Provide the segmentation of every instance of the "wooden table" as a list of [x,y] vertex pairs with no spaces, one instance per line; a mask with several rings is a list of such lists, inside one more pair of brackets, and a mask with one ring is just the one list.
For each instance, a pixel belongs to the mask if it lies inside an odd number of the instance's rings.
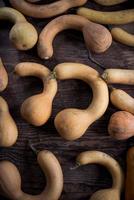
[[[111,138],[108,134],[107,127],[110,116],[117,110],[110,104],[109,107],[103,117],[90,126],[83,137],[75,141],[71,142],[66,141],[61,138],[54,127],[54,118],[59,111],[65,108],[71,107],[82,108],[86,108],[92,95],[91,89],[83,82],[74,80],[63,81],[59,82],[59,89],[53,104],[53,112],[51,117],[47,123],[43,126],[38,128],[33,127],[23,120],[20,114],[20,106],[26,98],[41,91],[42,86],[39,80],[35,78],[21,78],[16,76],[13,71],[16,64],[23,61],[32,61],[46,65],[48,68],[53,69],[56,64],[64,62],[78,62],[86,64],[96,69],[102,73],[103,71],[100,67],[90,61],[88,55],[83,39],[82,34],[76,31],[70,30],[60,33],[56,38],[54,42],[54,55],[52,59],[48,61],[41,60],[37,55],[36,47],[29,51],[22,52],[15,49],[9,41],[8,36],[9,31],[12,25],[7,22],[0,22],[0,56],[3,60],[9,75],[9,84],[7,89],[1,94],[7,101],[10,107],[10,111],[18,126],[19,132],[19,137],[17,142],[12,148],[0,148],[0,160],[8,160],[13,162],[19,169],[22,176],[22,187],[25,192],[37,194],[43,189],[45,182],[43,175],[36,161],[36,157],[29,147],[28,142],[29,140],[38,150],[47,149],[55,153],[61,163],[64,175],[64,188],[61,199],[66,200],[76,200],[81,199],[86,200],[97,190],[104,188],[109,188],[111,185],[111,178],[108,172],[102,166],[93,165],[81,167],[75,170],[71,170],[70,168],[75,165],[75,157],[81,152],[88,150],[100,150],[105,152],[117,159],[125,171],[126,157],[126,151],[134,142],[132,138],[127,141],[117,141]],[[112,45],[108,51],[100,55],[93,55],[93,57],[105,67],[108,68],[125,68],[133,69],[134,65],[134,49],[115,42]],[[105,8],[89,1],[85,6],[101,10],[118,10],[126,8],[132,8],[131,2],[109,8]],[[51,19],[41,19],[41,20],[29,18],[27,19],[35,25],[39,33],[42,29]],[[134,86],[119,86],[117,87],[122,88],[130,94],[133,95],[134,91]],[[10,6],[9,1],[0,0],[0,7],[5,6]],[[134,24],[125,25],[130,32],[134,33]],[[73,9],[67,13],[75,13],[75,9]],[[5,200],[2,196],[0,199]]]

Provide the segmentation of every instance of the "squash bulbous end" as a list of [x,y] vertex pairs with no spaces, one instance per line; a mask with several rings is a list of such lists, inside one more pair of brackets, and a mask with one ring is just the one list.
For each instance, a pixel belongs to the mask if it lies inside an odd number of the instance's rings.
[[38,36],[37,32],[33,25],[27,22],[23,22],[19,23],[16,23],[12,28],[10,32],[10,33],[9,37],[14,46],[19,50],[28,50],[34,47],[34,46],[37,42]]

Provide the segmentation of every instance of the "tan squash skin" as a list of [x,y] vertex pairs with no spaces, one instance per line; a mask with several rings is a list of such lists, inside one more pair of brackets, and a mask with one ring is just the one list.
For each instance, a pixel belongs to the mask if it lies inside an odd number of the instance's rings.
[[32,96],[25,100],[21,107],[21,114],[23,118],[31,124],[35,126],[40,126],[46,123],[50,116],[52,111],[52,103],[57,91],[57,82],[53,77],[50,70],[44,66],[36,63],[26,62],[22,63],[20,63],[16,66],[15,71],[18,75],[23,77],[28,76],[33,76],[37,77],[41,79],[43,83],[43,90],[41,94],[39,94]]
[[4,91],[6,88],[8,84],[8,75],[6,70],[0,57],[0,92]]
[[115,113],[111,116],[108,127],[108,130],[109,134],[114,138],[118,140],[125,140],[133,136],[134,136],[134,117],[131,113],[124,111],[119,111]]
[[112,28],[111,32],[113,39],[119,42],[128,46],[130,46],[134,47],[134,35],[129,33],[121,28]]
[[38,37],[37,31],[36,30],[32,24],[28,23],[23,15],[18,11],[12,8],[8,7],[3,7],[1,8],[0,9],[0,20],[8,20],[15,24],[14,25],[10,31],[9,36],[9,38],[14,46],[19,50],[26,50],[30,49],[36,44]]
[[55,75],[57,79],[61,80],[70,79],[79,79],[84,81],[90,86],[91,86],[93,93],[93,99],[91,103],[88,108],[84,110],[71,108],[69,109],[65,109],[58,113],[55,119],[54,123],[57,130],[62,137],[68,140],[74,140],[80,138],[85,132],[89,126],[103,115],[107,108],[109,101],[108,89],[106,83],[99,77],[99,73],[97,71],[90,67],[82,64],[74,63],[64,63],[56,66],[54,70]]
[[9,147],[15,144],[16,141],[18,136],[18,130],[16,125],[14,121],[9,112],[9,109],[6,101],[0,96],[0,146],[3,147]]
[[110,46],[112,42],[112,37],[109,31],[104,26],[91,22],[83,17],[76,15],[64,15],[59,17],[58,17],[51,21],[42,31],[39,37],[38,48],[38,54],[41,58],[46,59],[48,59],[52,57],[53,53],[53,41],[57,34],[62,31],[68,29],[75,29],[82,32],[84,37],[85,43],[87,47],[87,48],[96,53],[101,53],[107,50]]
[[24,0],[21,0],[21,2],[17,0],[10,0],[11,5],[18,10],[24,14],[28,16],[34,17],[37,18],[48,18],[61,14],[65,12],[69,9],[75,7],[84,5],[87,1],[88,0],[59,0],[55,2],[50,4],[40,5],[35,5],[28,2]]
[[96,2],[101,5],[106,6],[110,6],[122,3],[128,0],[93,0]]
[[96,23],[105,24],[115,24],[119,25],[121,24],[125,24],[129,23],[134,22],[134,9],[131,9],[119,11],[105,12],[97,11],[95,10],[82,7],[77,10],[77,14],[86,18]]
[[129,112],[133,114],[134,114],[134,98],[132,97],[124,91],[120,89],[117,89],[113,88],[110,94],[110,99],[113,105],[119,109],[125,111]]
[[41,1],[39,0],[27,0],[27,2],[33,3]]
[[8,161],[1,161],[0,164],[0,186],[3,192],[2,194],[8,198],[12,200],[48,200],[52,199],[53,200],[58,200],[61,194],[63,187],[63,176],[61,167],[56,157],[49,151],[44,150],[38,153],[37,161],[46,177],[47,184],[45,188],[40,195],[30,195],[23,192],[21,188],[21,179],[20,174],[16,166],[12,163]]
[[120,69],[114,69],[110,68],[112,69],[107,69],[103,72],[102,77],[108,84],[120,84],[133,85],[134,83],[134,70]]
[[124,179],[123,172],[120,166],[117,161],[107,154],[99,151],[85,151],[87,152],[80,153],[77,158],[76,160],[79,166],[89,164],[98,164],[102,165],[107,168],[107,169],[110,173],[112,176],[113,183],[112,188],[108,189],[103,189],[96,192],[91,196],[90,200],[120,200],[120,195],[122,190]]
[[132,147],[128,150],[127,155],[127,167],[126,182],[125,196],[125,200],[133,200],[134,198],[134,147]]

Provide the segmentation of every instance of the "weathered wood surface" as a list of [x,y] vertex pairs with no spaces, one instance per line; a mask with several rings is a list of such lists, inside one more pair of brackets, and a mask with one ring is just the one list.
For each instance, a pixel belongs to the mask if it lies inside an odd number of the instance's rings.
[[[53,106],[53,112],[51,117],[47,124],[39,128],[36,128],[30,125],[23,120],[20,115],[20,106],[24,100],[30,95],[38,93],[41,89],[40,81],[35,78],[18,78],[13,72],[15,65],[20,62],[25,61],[32,61],[44,64],[52,70],[56,64],[64,62],[78,62],[87,64],[102,72],[103,70],[89,60],[86,48],[81,34],[75,31],[70,30],[60,33],[56,38],[54,42],[54,55],[52,59],[48,61],[43,61],[37,56],[36,47],[34,49],[27,52],[21,52],[12,47],[8,38],[9,29],[11,28],[11,24],[7,22],[0,22],[0,56],[3,60],[9,75],[9,84],[7,90],[1,94],[7,100],[12,115],[16,121],[19,129],[19,137],[17,143],[11,148],[8,149],[0,148],[0,160],[9,160],[16,164],[22,175],[22,186],[24,191],[29,193],[36,194],[40,192],[44,186],[45,183],[43,175],[36,161],[36,157],[30,149],[27,142],[30,141],[39,149],[48,149],[55,153],[59,159],[63,169],[64,175],[64,190],[61,199],[64,200],[83,200],[89,199],[92,193],[99,189],[111,187],[111,178],[106,170],[100,166],[93,165],[85,166],[75,170],[70,169],[75,163],[75,159],[78,154],[79,153],[86,150],[101,150],[111,155],[119,161],[125,171],[125,163],[126,151],[128,147],[134,144],[133,138],[120,142],[113,139],[108,135],[107,129],[107,125],[110,117],[116,110],[111,104],[102,118],[89,127],[85,135],[81,138],[73,142],[69,142],[62,139],[56,131],[53,123],[55,115],[62,109],[70,107],[84,108],[87,106],[92,93],[88,86],[82,82],[73,80],[59,82],[59,88]],[[95,59],[107,68],[115,67],[126,69],[126,68],[133,69],[134,65],[134,49],[114,42],[113,43],[109,50],[103,54],[99,55],[93,55]],[[109,8],[99,6],[94,3],[89,1],[86,6],[101,10],[118,10],[128,8],[132,8],[132,0],[127,3]],[[51,19],[48,20],[44,19],[40,20],[29,18],[27,19],[34,24],[39,32]],[[134,95],[134,86],[118,86],[126,90],[129,94]],[[125,25],[130,32],[134,33],[134,24]],[[0,6],[9,5],[8,1],[0,0]],[[68,12],[71,13],[75,13],[75,8]],[[1,196],[0,199],[5,200]]]

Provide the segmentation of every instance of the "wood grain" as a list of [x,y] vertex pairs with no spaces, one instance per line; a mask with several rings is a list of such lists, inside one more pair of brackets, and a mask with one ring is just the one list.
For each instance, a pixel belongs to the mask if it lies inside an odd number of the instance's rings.
[[[64,62],[78,62],[90,65],[102,73],[103,71],[100,67],[90,61],[88,55],[82,36],[78,31],[66,31],[59,34],[54,41],[54,55],[52,59],[48,61],[43,61],[37,56],[36,47],[30,51],[24,52],[17,51],[11,44],[7,36],[12,25],[9,22],[0,22],[0,53],[9,75],[9,84],[7,90],[1,94],[7,101],[12,115],[16,121],[19,129],[19,137],[17,143],[11,148],[8,149],[0,148],[0,160],[9,160],[16,164],[19,169],[22,176],[22,187],[25,192],[37,194],[41,191],[45,183],[45,179],[36,161],[36,157],[30,149],[28,145],[28,141],[34,144],[37,149],[48,149],[56,154],[62,166],[64,174],[64,190],[61,197],[62,200],[86,200],[98,189],[111,187],[111,178],[107,171],[103,167],[94,165],[86,166],[73,170],[70,168],[75,165],[75,159],[78,154],[79,153],[86,150],[101,150],[111,155],[116,159],[117,159],[125,171],[126,151],[128,147],[134,145],[133,137],[127,141],[122,141],[120,142],[113,139],[108,135],[107,128],[108,121],[110,117],[116,110],[111,104],[102,118],[89,127],[85,135],[81,138],[73,142],[69,142],[62,139],[56,131],[54,127],[54,118],[59,111],[65,108],[71,107],[84,108],[86,107],[91,99],[92,95],[91,89],[83,82],[74,80],[59,82],[59,87],[58,92],[54,101],[52,117],[50,119],[47,124],[39,128],[36,128],[30,125],[23,120],[20,115],[20,106],[25,99],[30,95],[38,93],[43,88],[39,80],[35,78],[18,78],[13,72],[16,64],[23,61],[32,61],[44,64],[52,70],[56,64]],[[106,68],[116,67],[133,69],[134,65],[134,49],[115,42],[114,41],[109,50],[103,54],[99,55],[91,55]],[[108,8],[100,6],[90,1],[85,6],[101,10],[118,10],[132,7],[131,1],[126,3]],[[39,33],[42,29],[51,19],[42,19],[40,20],[29,18],[27,19],[35,25]],[[134,96],[134,86],[117,86],[123,89]],[[134,33],[134,24],[130,24],[125,26],[130,32]],[[0,0],[0,7],[10,5],[8,1]],[[75,9],[71,9],[68,13],[75,13]],[[4,200],[6,199],[0,196],[0,199]],[[124,194],[121,199],[124,200]]]

